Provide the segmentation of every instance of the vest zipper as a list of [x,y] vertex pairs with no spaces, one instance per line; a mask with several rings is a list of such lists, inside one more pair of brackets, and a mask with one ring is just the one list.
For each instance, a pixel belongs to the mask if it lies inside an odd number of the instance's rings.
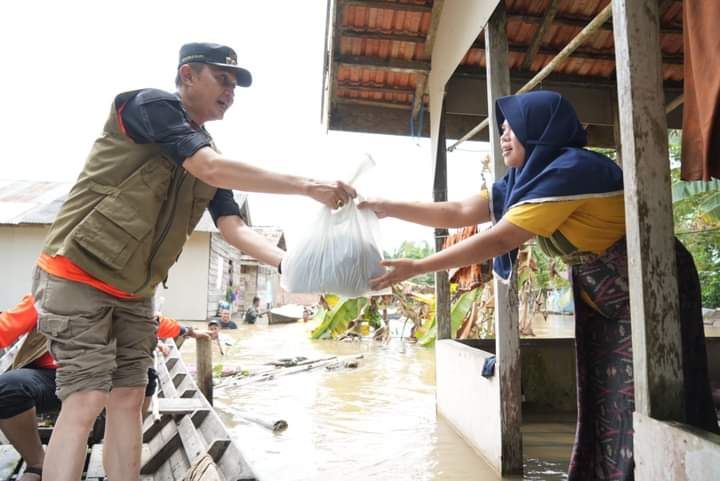
[[[176,189],[174,198],[171,207],[171,212],[167,222],[164,227],[158,240],[153,247],[148,262],[148,267],[145,281],[143,283],[135,292],[137,293],[146,287],[150,280],[152,269],[152,263],[164,239],[169,231],[174,219],[174,214],[176,209],[178,196],[182,185],[187,175],[187,171],[183,170],[182,177],[181,177]],[[175,172],[176,172],[181,169],[177,168]],[[171,184],[174,185],[175,181]]]

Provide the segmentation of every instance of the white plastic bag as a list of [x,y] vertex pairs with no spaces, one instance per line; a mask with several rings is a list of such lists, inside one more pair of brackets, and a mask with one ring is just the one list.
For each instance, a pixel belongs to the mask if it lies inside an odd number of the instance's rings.
[[[385,270],[380,264],[382,256],[379,246],[379,227],[378,218],[371,209],[357,209],[356,199],[337,210],[323,207],[307,236],[289,250],[282,262],[281,286],[287,291],[293,293],[332,293],[347,297],[360,297],[370,292],[369,280],[383,274]],[[375,165],[369,154],[348,183],[352,184],[363,172]]]

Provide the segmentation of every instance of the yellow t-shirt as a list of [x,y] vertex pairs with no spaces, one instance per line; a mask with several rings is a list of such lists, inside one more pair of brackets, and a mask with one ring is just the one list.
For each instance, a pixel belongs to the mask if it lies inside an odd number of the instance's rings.
[[511,207],[503,218],[521,228],[540,236],[549,237],[557,230],[579,250],[601,254],[625,235],[625,222],[624,197],[622,193],[609,196],[522,204]]

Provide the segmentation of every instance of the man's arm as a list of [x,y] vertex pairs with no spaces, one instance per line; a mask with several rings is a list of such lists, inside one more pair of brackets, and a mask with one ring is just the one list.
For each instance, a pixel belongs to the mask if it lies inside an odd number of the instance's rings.
[[270,242],[264,237],[245,224],[239,216],[235,215],[221,216],[217,221],[217,226],[224,240],[235,247],[254,258],[274,267],[278,267],[285,253],[285,252]]
[[206,183],[215,187],[252,192],[305,195],[332,208],[337,208],[339,201],[343,204],[356,195],[355,190],[350,186],[342,182],[320,182],[312,179],[273,172],[244,163],[226,158],[219,154],[211,148],[206,146],[201,148],[183,162],[182,166],[194,176]]

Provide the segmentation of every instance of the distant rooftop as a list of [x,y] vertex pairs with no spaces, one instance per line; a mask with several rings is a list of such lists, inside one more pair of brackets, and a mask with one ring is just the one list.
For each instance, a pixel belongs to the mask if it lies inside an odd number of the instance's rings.
[[[68,182],[30,181],[6,180],[0,179],[0,226],[15,225],[50,225],[54,221],[73,184]],[[239,192],[234,192],[235,199],[240,206],[242,217],[251,225],[247,195]],[[195,230],[202,232],[218,232],[207,210]]]

